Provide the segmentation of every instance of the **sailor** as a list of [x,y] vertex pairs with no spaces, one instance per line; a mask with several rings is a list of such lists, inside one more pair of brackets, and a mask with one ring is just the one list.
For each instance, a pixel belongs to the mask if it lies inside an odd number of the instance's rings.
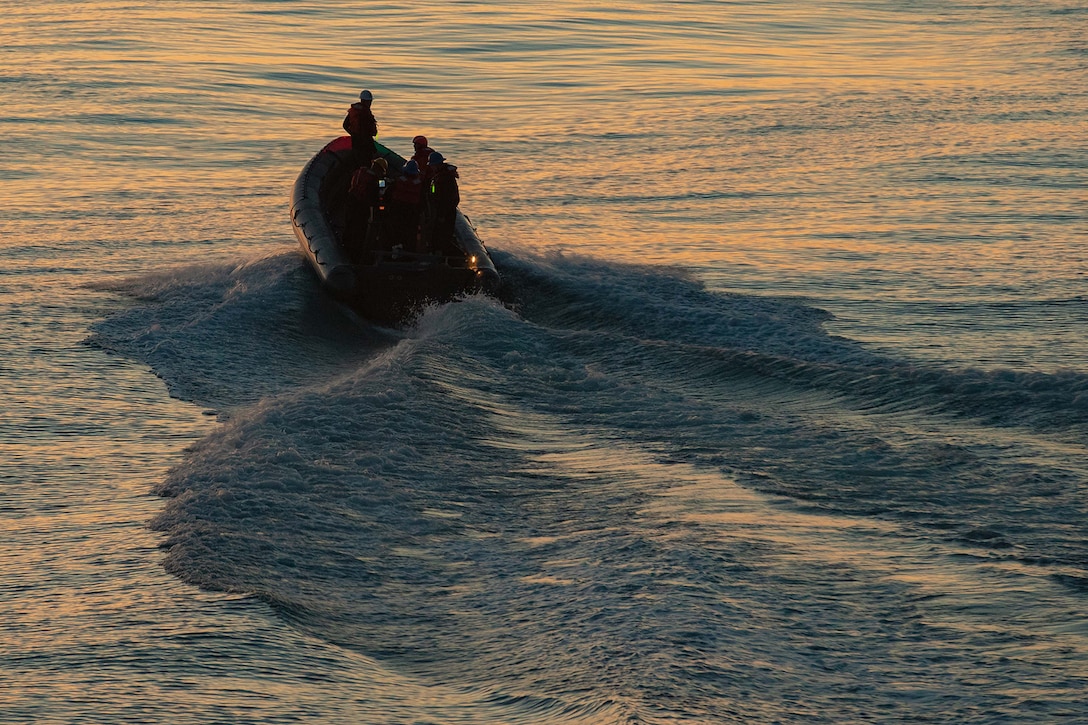
[[345,242],[351,257],[356,263],[367,262],[367,253],[376,248],[382,229],[386,176],[388,165],[383,157],[375,157],[370,165],[356,170],[352,177],[349,188],[349,202],[347,206],[345,224]]
[[441,254],[459,254],[454,241],[454,233],[457,207],[460,200],[458,182],[459,175],[455,166],[448,164],[440,152],[432,152],[428,159],[428,179],[425,183],[424,193],[425,199],[425,236],[428,247]]
[[427,138],[422,135],[418,135],[413,138],[414,153],[411,159],[415,161],[422,177],[426,177],[426,175],[430,154],[435,151],[429,147]]
[[373,96],[370,90],[363,90],[360,94],[360,100],[350,106],[342,124],[345,131],[351,136],[353,154],[356,165],[360,167],[369,166],[370,162],[378,153],[373,138],[378,134],[376,120],[371,110]]
[[395,180],[389,205],[389,229],[394,236],[393,244],[400,244],[406,249],[418,252],[423,251],[419,230],[420,208],[422,200],[423,180],[416,162],[413,158],[406,163],[401,175]]

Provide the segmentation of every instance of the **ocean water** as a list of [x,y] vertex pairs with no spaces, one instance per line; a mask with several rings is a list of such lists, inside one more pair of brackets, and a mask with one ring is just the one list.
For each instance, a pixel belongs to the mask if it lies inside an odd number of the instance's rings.
[[[0,401],[0,723],[828,723],[885,722],[1016,723],[1088,721],[1088,267],[1088,7],[1074,0],[871,0],[364,3],[279,1],[0,0]],[[419,132],[461,169],[462,203],[504,274],[504,299],[472,298],[427,310],[407,329],[378,328],[327,299],[297,252],[286,209],[296,173],[339,129],[345,109],[363,87],[373,90],[381,141],[404,153]]]

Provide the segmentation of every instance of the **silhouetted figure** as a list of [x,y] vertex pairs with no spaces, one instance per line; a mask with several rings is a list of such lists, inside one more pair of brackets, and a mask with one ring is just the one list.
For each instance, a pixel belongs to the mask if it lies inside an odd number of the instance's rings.
[[389,207],[389,221],[388,230],[393,235],[392,243],[401,245],[407,250],[416,252],[423,251],[420,235],[420,210],[423,197],[423,180],[414,158],[406,163],[402,173],[394,182]]
[[414,151],[411,160],[415,161],[419,170],[422,179],[429,180],[427,174],[430,154],[435,151],[428,146],[428,139],[422,135],[418,135],[413,138]]
[[461,252],[454,243],[454,233],[456,218],[456,211],[460,200],[458,182],[459,176],[455,166],[448,164],[440,153],[432,152],[429,157],[428,181],[424,191],[426,210],[425,234],[428,247],[438,254],[457,254]]
[[345,243],[352,261],[359,263],[368,262],[369,252],[376,248],[378,239],[381,235],[383,218],[382,212],[384,187],[386,182],[387,162],[382,157],[376,157],[368,166],[360,168],[353,174],[349,188],[349,202],[346,209],[345,230]]
[[378,153],[373,139],[377,134],[376,120],[371,110],[373,95],[369,90],[363,90],[360,94],[360,100],[351,105],[342,124],[345,131],[351,136],[353,153],[355,165],[361,167],[369,166],[370,162]]

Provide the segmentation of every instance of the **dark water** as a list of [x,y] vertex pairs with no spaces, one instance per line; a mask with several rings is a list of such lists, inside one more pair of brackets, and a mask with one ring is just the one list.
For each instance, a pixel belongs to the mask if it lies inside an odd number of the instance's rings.
[[[1073,3],[943,3],[634,3],[619,7],[470,3],[354,8],[308,3],[41,3],[4,7],[3,124],[3,422],[0,504],[4,651],[0,655],[0,722],[340,722],[409,723],[1024,722],[1084,720],[1088,379],[1084,366],[1085,11]],[[461,168],[464,203],[505,276],[508,303],[476,298],[427,311],[410,330],[376,328],[325,299],[292,246],[285,197],[301,165],[338,131],[343,109],[363,85],[374,90],[382,140],[397,149],[421,131]]]

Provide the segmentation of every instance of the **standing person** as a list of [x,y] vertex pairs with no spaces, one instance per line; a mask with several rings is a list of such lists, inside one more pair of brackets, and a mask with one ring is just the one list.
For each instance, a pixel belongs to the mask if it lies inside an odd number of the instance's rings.
[[413,138],[414,153],[411,159],[415,161],[422,177],[426,178],[430,154],[435,151],[428,145],[428,139],[422,135],[418,135]]
[[394,183],[389,204],[390,228],[394,235],[393,244],[400,244],[408,250],[418,252],[422,251],[419,230],[420,207],[422,201],[423,181],[415,160],[407,161],[400,177]]
[[383,183],[387,170],[387,162],[382,157],[376,157],[369,166],[359,168],[352,177],[349,189],[349,201],[346,212],[345,227],[345,242],[350,256],[355,263],[365,262],[367,253],[375,247],[377,238],[381,232]]
[[448,164],[440,153],[432,152],[429,157],[428,172],[429,180],[426,184],[424,192],[426,200],[427,228],[427,244],[438,254],[459,253],[454,242],[454,233],[457,207],[460,200],[458,182],[459,175],[455,166]]
[[360,167],[368,167],[371,161],[378,153],[373,139],[377,134],[376,120],[371,110],[373,96],[370,90],[363,90],[360,94],[360,100],[352,104],[349,108],[342,125],[345,131],[351,136],[353,154],[356,165]]

